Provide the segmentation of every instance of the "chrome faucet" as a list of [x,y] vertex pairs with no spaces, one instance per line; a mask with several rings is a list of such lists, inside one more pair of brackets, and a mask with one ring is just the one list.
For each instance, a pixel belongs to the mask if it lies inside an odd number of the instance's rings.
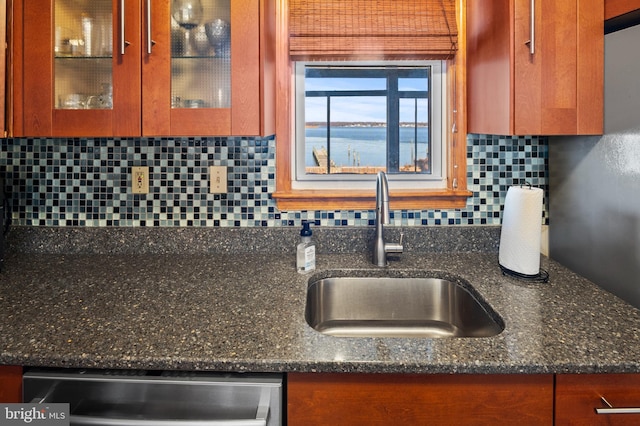
[[389,193],[387,176],[384,171],[379,171],[377,176],[376,189],[376,232],[373,253],[373,264],[379,267],[384,267],[388,265],[387,258],[387,253],[403,253],[403,247],[402,242],[403,240],[403,234],[401,234],[399,243],[385,243],[383,233],[383,224],[390,224],[389,203]]

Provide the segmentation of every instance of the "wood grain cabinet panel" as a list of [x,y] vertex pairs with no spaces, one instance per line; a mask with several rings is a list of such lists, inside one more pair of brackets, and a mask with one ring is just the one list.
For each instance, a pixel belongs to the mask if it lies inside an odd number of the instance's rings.
[[424,425],[428,424],[441,425],[551,425],[553,420],[553,375],[475,375],[357,374],[289,373],[287,389],[288,421],[289,426],[333,425]]
[[605,0],[605,20],[617,17],[624,14],[640,10],[640,0]]
[[544,0],[475,0],[467,3],[468,89],[468,133],[479,133],[513,135],[552,135],[599,134],[603,133],[604,71],[604,34],[603,30],[604,6],[601,0],[570,0],[566,1]]
[[[13,136],[129,136],[247,136],[270,135],[275,132],[275,0],[231,0],[228,4],[231,33],[230,58],[209,53],[190,56],[172,52],[171,0],[128,0],[124,2],[113,0],[110,13],[113,18],[113,53],[104,58],[99,55],[54,55],[56,11],[52,0],[15,0],[13,4],[13,79],[11,83],[15,97],[13,104]],[[73,63],[85,66],[93,60],[99,72],[82,74],[82,79],[100,78],[107,67],[112,74],[113,108],[61,108],[61,96],[54,93],[56,81],[55,69],[62,64],[69,70]],[[172,75],[179,75],[188,65],[197,70],[208,60],[216,72],[202,76],[217,81],[226,66],[225,61],[230,61],[230,83],[204,93],[196,92],[204,99],[213,99],[199,109],[187,106],[172,107]],[[187,86],[198,78],[197,71],[184,77],[179,84]],[[74,19],[82,10],[73,10],[66,13]],[[87,5],[86,1],[68,2],[68,4]],[[123,54],[121,46],[123,39],[127,43]]]
[[[5,91],[6,85],[6,57],[7,49],[0,49],[0,137],[6,137],[7,128],[6,127],[7,120],[6,119],[6,95]],[[7,10],[6,0],[0,4],[0,46],[6,46]]]
[[0,365],[0,403],[17,403],[22,401],[22,367],[18,366],[12,366]]
[[596,414],[596,408],[607,408],[600,398],[604,397],[614,408],[640,408],[640,374],[587,374],[583,375],[565,374],[556,375],[555,407],[555,424],[559,426],[566,425],[583,425],[587,426],[606,425],[640,425],[640,414]]

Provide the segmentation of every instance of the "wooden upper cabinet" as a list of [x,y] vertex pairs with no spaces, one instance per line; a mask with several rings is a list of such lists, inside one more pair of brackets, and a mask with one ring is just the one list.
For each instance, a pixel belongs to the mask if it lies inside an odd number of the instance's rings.
[[[14,5],[14,68],[13,89],[15,96],[13,107],[14,136],[186,136],[269,135],[274,133],[275,85],[274,56],[275,6],[272,0],[200,0],[203,12],[193,21],[179,24],[175,18],[171,0],[15,0]],[[229,36],[216,45],[207,36],[204,25],[220,19],[225,22],[212,30]],[[184,27],[198,25],[186,35]]]
[[615,18],[621,15],[628,14],[626,13],[636,12],[640,10],[640,0],[605,0],[605,20]]
[[[6,83],[6,49],[0,49],[0,137],[4,137],[6,134],[6,99],[5,95]],[[6,46],[6,26],[7,22],[6,5],[6,1],[0,4],[0,46]]]
[[468,91],[468,132],[475,133],[514,135],[556,135],[599,134],[603,133],[604,73],[604,6],[602,0],[535,0],[475,0],[467,3]]

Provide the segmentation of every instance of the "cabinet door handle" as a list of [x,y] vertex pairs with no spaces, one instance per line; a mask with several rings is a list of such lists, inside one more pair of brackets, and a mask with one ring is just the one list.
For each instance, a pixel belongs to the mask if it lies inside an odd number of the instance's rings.
[[146,0],[146,10],[147,14],[146,18],[147,22],[146,28],[147,36],[147,54],[152,54],[152,46],[156,44],[152,39],[152,27],[151,23],[152,13],[152,4],[151,0]]
[[604,408],[595,408],[595,412],[598,414],[640,414],[640,407],[622,407],[616,408],[611,405],[605,398],[606,397],[601,397],[601,400],[606,407]]
[[531,0],[530,3],[530,39],[524,43],[529,46],[530,55],[535,55],[535,0]]
[[120,13],[119,17],[120,23],[120,53],[123,57],[125,54],[125,47],[131,44],[125,40],[125,0],[120,0]]

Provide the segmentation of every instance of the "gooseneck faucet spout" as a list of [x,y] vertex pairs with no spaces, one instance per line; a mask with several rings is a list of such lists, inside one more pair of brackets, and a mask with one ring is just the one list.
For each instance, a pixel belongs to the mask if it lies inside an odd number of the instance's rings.
[[387,258],[387,253],[403,253],[403,247],[402,242],[403,238],[403,234],[401,234],[399,243],[385,243],[384,238],[384,229],[383,224],[390,224],[389,203],[389,195],[388,180],[386,175],[383,171],[379,171],[377,176],[376,187],[376,230],[372,261],[375,266],[384,267],[388,265]]

